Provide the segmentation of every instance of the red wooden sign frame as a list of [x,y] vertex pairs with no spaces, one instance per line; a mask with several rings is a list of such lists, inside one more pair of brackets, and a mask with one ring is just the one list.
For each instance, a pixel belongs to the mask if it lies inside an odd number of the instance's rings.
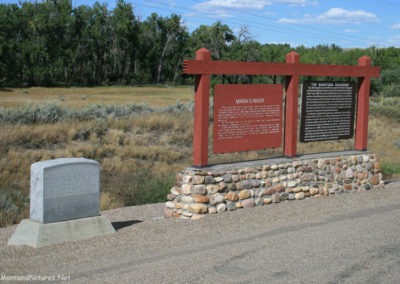
[[285,89],[286,93],[285,110],[284,142],[283,149],[284,155],[288,157],[293,157],[297,156],[298,100],[299,76],[327,76],[356,77],[358,81],[357,116],[356,126],[355,145],[355,150],[366,150],[367,148],[370,77],[380,77],[380,67],[372,67],[370,58],[366,56],[359,58],[358,66],[347,66],[316,64],[301,64],[299,55],[293,51],[286,55],[286,63],[252,62],[242,62],[212,61],[210,53],[207,49],[203,48],[196,51],[196,60],[184,60],[183,73],[188,74],[196,75],[195,82],[195,105],[193,151],[193,166],[200,167],[208,166],[208,142],[210,79],[210,75],[235,74],[258,75],[282,75],[286,77]]

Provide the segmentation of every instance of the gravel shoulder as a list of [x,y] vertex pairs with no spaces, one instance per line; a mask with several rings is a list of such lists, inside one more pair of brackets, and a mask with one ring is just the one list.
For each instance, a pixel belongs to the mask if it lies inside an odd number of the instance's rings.
[[[164,203],[122,208],[102,212],[118,230],[116,234],[78,242],[69,242],[37,249],[24,246],[7,246],[7,242],[15,230],[15,226],[0,229],[0,275],[47,275],[68,276],[73,283],[94,282],[112,283],[116,281],[143,283],[160,282],[173,283],[190,281],[194,283],[221,281],[232,283],[245,281],[256,282],[270,281],[284,283],[300,283],[325,277],[334,281],[339,281],[344,269],[341,265],[309,271],[299,263],[291,269],[279,269],[279,265],[284,266],[315,250],[308,260],[316,265],[322,261],[326,261],[326,256],[317,254],[327,249],[327,255],[332,249],[331,259],[353,255],[352,248],[358,249],[361,258],[363,247],[367,250],[385,241],[395,244],[398,253],[394,258],[395,263],[400,263],[400,220],[396,216],[400,216],[400,182],[387,184],[385,189],[376,189],[360,193],[351,193],[319,198],[310,198],[300,201],[290,201],[213,215],[208,215],[199,220],[163,219],[162,214]],[[291,281],[291,272],[303,269],[306,274],[298,276],[299,282]],[[309,250],[305,251],[293,246],[292,238],[302,246],[308,246]],[[377,230],[382,227],[393,230],[381,234]],[[336,251],[335,241],[340,243],[343,252]],[[253,270],[261,264],[265,268],[253,274]],[[240,265],[245,259],[247,264]],[[269,258],[275,253],[274,259]]]

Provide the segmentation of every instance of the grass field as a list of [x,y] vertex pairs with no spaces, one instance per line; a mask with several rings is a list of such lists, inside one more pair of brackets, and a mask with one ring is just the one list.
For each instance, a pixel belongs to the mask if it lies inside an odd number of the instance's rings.
[[[47,89],[41,88],[0,90],[0,173],[0,226],[13,224],[29,216],[30,165],[37,161],[62,157],[84,157],[98,161],[101,166],[101,210],[132,205],[164,201],[170,187],[174,184],[176,172],[192,164],[193,110],[190,102],[193,98],[193,88],[137,87],[101,87],[99,88],[61,88]],[[372,101],[369,125],[369,149],[380,156],[384,168],[388,173],[387,178],[400,177],[400,113],[397,109],[400,104],[400,100],[385,101],[381,98]],[[216,163],[265,158],[282,155],[282,148],[278,149],[215,155],[210,152],[210,163]],[[351,139],[339,141],[299,144],[298,149],[299,154],[345,150],[351,150],[355,141]],[[210,141],[212,138],[212,129],[210,124]],[[149,106],[137,104],[144,102]]]
[[131,103],[145,103],[154,106],[161,106],[174,105],[176,101],[187,102],[191,100],[193,95],[193,87],[167,87],[162,87],[81,87],[59,88],[45,88],[39,87],[15,89],[0,89],[0,107],[9,108],[19,106],[26,103],[36,103],[57,102],[66,107],[78,108],[93,104],[112,104],[121,105]]

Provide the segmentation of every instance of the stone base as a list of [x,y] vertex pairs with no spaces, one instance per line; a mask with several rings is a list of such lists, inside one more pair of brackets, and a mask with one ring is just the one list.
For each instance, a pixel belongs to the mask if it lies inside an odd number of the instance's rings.
[[175,217],[197,219],[208,213],[218,213],[256,206],[261,206],[282,201],[299,200],[310,197],[319,197],[331,195],[337,195],[350,192],[359,192],[383,187],[382,176],[378,159],[374,153],[359,151],[348,151],[344,152],[324,153],[300,156],[295,158],[283,158],[217,165],[201,168],[188,168],[178,174],[176,184],[168,195],[164,210],[164,217]]
[[116,233],[110,221],[104,216],[97,216],[95,217],[85,218],[61,222],[49,223],[45,224],[28,219],[22,220],[15,232],[9,240],[7,245],[25,245],[37,248],[68,241],[78,241],[109,234]]

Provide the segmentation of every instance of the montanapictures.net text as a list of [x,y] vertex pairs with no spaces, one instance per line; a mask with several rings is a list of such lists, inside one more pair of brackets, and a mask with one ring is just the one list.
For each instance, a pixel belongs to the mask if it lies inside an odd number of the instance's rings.
[[22,276],[16,275],[6,275],[2,274],[0,277],[0,281],[70,281],[72,276],[58,275],[45,276],[41,275],[30,275],[32,274]]

